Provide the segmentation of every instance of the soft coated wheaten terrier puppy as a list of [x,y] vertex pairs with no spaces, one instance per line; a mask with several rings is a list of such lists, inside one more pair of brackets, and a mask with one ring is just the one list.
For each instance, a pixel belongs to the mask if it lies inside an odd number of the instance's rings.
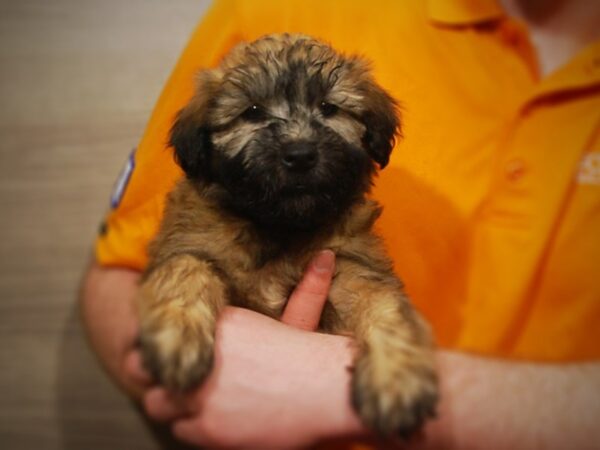
[[216,317],[226,304],[241,306],[278,318],[311,257],[321,249],[332,249],[337,256],[336,270],[320,328],[323,332],[352,335],[359,346],[353,370],[352,402],[366,424],[384,435],[407,434],[434,412],[438,393],[429,331],[406,297],[380,240],[371,231],[380,211],[378,204],[366,198],[377,166],[386,166],[400,124],[394,100],[373,80],[367,63],[359,57],[339,55],[328,45],[301,35],[273,35],[236,47],[216,69],[200,72],[196,95],[178,116],[170,135],[175,156],[186,175],[169,196],[160,232],[150,248],[150,263],[144,275],[138,301],[141,318],[141,347],[146,365],[161,382],[173,389],[186,389],[201,382],[212,367]]

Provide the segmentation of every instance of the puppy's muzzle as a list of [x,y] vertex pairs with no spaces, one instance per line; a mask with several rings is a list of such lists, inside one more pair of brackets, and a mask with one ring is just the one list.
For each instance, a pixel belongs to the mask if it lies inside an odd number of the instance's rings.
[[318,160],[318,153],[315,145],[305,141],[300,142],[289,143],[284,149],[282,155],[282,164],[289,170],[295,172],[307,172],[315,166]]

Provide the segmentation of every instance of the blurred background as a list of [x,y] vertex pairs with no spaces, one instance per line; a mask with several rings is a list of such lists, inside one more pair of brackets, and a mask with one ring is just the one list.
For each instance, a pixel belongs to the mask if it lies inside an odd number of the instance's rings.
[[79,321],[76,300],[79,279],[89,258],[96,230],[107,207],[111,188],[131,149],[135,147],[159,93],[188,37],[209,2],[205,0],[50,0],[0,0],[0,449],[151,449],[158,448],[128,401],[111,385],[88,349]]

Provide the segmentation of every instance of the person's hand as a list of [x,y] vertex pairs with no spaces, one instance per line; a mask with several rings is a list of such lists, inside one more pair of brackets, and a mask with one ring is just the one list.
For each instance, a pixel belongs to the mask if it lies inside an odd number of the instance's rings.
[[[334,254],[325,250],[310,264],[304,277],[290,298],[280,322],[248,310],[237,308],[226,308],[218,323],[216,341],[215,366],[205,383],[196,391],[184,397],[173,395],[160,386],[148,390],[144,397],[145,410],[150,417],[158,421],[173,422],[172,428],[176,437],[190,444],[214,447],[241,448],[288,448],[311,444],[321,438],[361,432],[362,426],[351,408],[348,392],[350,377],[348,370],[353,356],[352,341],[347,338],[315,333],[328,292],[334,265]],[[137,369],[131,366],[132,376]]]

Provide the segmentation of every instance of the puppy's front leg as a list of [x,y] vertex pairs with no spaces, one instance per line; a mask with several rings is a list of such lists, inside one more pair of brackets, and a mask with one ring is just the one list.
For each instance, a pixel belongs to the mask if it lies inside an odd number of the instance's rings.
[[202,382],[212,367],[215,326],[219,312],[227,302],[227,287],[208,262],[202,261],[191,255],[184,254],[171,257],[147,274],[141,286],[138,298],[138,305],[141,326],[140,341],[144,364],[158,380],[171,389],[184,390]]
[[356,410],[366,424],[383,436],[399,435],[405,437],[421,425],[428,416],[434,415],[437,398],[437,378],[435,374],[432,343],[427,326],[412,307],[402,292],[400,282],[392,275],[375,274],[361,268],[356,267],[338,275],[332,287],[330,298],[340,319],[340,325],[355,335],[359,350],[355,362],[352,384],[352,401]]

